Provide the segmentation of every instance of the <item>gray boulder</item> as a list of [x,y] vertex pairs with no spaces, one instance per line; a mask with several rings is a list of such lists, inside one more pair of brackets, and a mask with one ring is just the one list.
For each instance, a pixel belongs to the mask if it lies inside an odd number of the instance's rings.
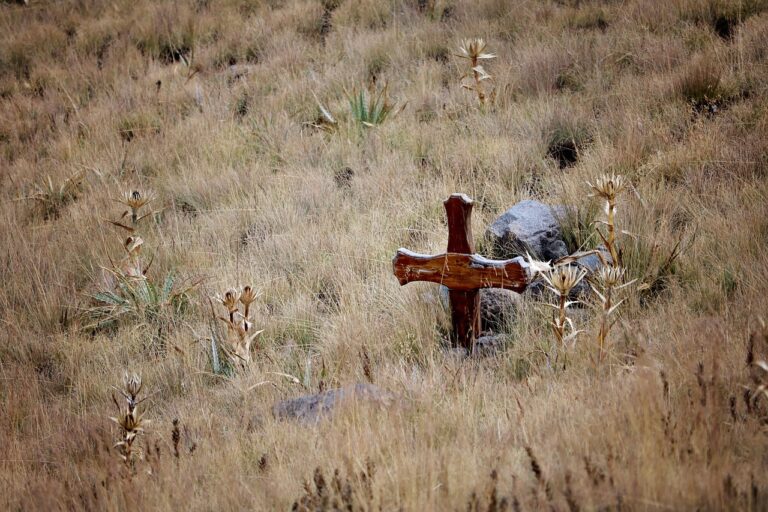
[[485,232],[485,237],[491,246],[493,257],[503,259],[507,259],[519,256],[525,256],[527,252],[533,257],[546,261],[555,260],[568,254],[567,248],[562,238],[560,225],[556,216],[561,213],[560,208],[552,207],[534,200],[525,200],[516,204],[497,218]]
[[293,399],[280,401],[273,406],[273,415],[279,419],[294,419],[308,423],[315,423],[325,416],[331,414],[344,405],[361,402],[386,407],[398,401],[395,395],[370,384],[359,383],[341,388],[333,389],[316,394],[306,395]]
[[[576,261],[576,264],[585,269],[590,273],[594,272],[600,269],[603,265],[602,261],[597,254],[591,254],[591,255],[581,258]],[[611,256],[607,249],[603,244],[595,248],[600,251],[603,258],[607,263],[611,264],[612,260]]]
[[[498,333],[503,331],[505,327],[514,320],[521,297],[518,293],[509,290],[493,288],[488,288],[479,290],[480,298],[480,305],[481,327],[483,333],[492,332]],[[441,284],[439,291],[441,302],[445,308],[450,308],[449,293],[449,289]]]
[[506,326],[514,321],[521,297],[519,294],[510,290],[491,288],[480,290],[481,327],[484,332],[492,332],[496,333],[503,332]]

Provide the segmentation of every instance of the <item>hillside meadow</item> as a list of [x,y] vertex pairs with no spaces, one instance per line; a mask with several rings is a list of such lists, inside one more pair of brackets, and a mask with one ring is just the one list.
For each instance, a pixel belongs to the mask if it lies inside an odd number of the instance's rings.
[[[768,328],[768,3],[764,0],[112,0],[0,2],[0,508],[4,510],[765,510],[768,506]],[[552,311],[536,296],[524,294],[495,354],[465,358],[447,348],[450,317],[433,283],[398,285],[390,262],[399,246],[434,255],[444,251],[448,235],[442,201],[456,191],[474,198],[473,229],[478,250],[488,255],[483,231],[503,211],[525,198],[568,207],[562,227],[569,253],[597,247],[602,205],[587,183],[611,172],[627,180],[615,218],[627,281],[634,280],[614,318],[602,360],[596,360],[601,316],[589,303],[571,306],[573,325],[581,332],[553,365]],[[390,408],[355,404],[315,423],[276,419],[271,410],[277,401],[357,383],[370,383],[398,397]],[[248,311],[249,364],[233,363],[223,350],[227,311],[215,298],[248,284],[257,294]],[[123,461],[125,434],[116,423],[125,373],[141,375],[145,432],[132,440],[130,461]],[[482,102],[459,46],[473,37],[487,42]],[[385,99],[388,115],[362,117],[348,97]]]

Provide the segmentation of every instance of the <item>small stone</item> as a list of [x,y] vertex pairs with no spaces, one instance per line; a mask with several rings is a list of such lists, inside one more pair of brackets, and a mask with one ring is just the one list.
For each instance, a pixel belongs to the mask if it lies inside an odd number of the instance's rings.
[[447,359],[457,363],[464,361],[468,356],[468,351],[463,347],[448,347],[445,352]]
[[481,356],[488,356],[493,355],[500,351],[503,347],[507,337],[503,335],[484,335],[476,339],[475,348],[475,354]]
[[317,423],[322,417],[333,414],[339,407],[352,402],[362,402],[386,407],[391,405],[398,400],[395,395],[370,384],[359,383],[354,385],[343,387],[279,402],[273,406],[273,415],[279,419],[295,419],[307,423]]

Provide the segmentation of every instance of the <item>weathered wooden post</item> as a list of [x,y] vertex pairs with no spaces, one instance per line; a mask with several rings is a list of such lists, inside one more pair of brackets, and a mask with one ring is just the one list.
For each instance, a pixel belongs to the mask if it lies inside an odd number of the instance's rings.
[[521,292],[529,285],[531,277],[528,265],[522,257],[500,261],[488,259],[474,253],[474,246],[471,229],[471,216],[473,201],[465,194],[452,194],[444,203],[447,215],[449,232],[447,253],[439,255],[423,255],[402,248],[398,250],[393,260],[394,273],[401,285],[416,281],[427,281],[445,285],[449,290],[452,320],[452,341],[454,345],[464,347],[469,353],[473,353],[475,340],[481,329],[480,320],[479,289],[495,287]]

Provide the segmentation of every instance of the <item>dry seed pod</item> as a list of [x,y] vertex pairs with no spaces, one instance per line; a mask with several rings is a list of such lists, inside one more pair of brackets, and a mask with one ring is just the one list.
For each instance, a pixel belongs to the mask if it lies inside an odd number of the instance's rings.
[[240,296],[240,301],[244,306],[244,317],[247,322],[249,317],[250,305],[255,301],[259,294],[250,286],[246,285],[243,290]]
[[586,270],[571,266],[557,267],[542,275],[549,286],[547,287],[559,297],[566,297],[569,293],[587,274]]
[[131,411],[126,411],[116,418],[112,418],[123,430],[127,436],[131,434],[134,436],[144,431],[143,426],[144,422],[141,414],[139,413],[137,408],[135,408]]
[[623,176],[611,174],[611,175],[606,174],[597,178],[594,184],[587,182],[587,185],[594,191],[591,195],[594,197],[600,197],[610,202],[614,202],[617,196],[623,192],[627,188],[628,184]]
[[462,41],[459,47],[460,54],[459,57],[471,60],[471,61],[492,59],[496,57],[496,55],[491,53],[484,53],[484,52],[488,44],[481,38],[477,38],[473,39],[466,39]]
[[226,291],[223,297],[216,297],[217,300],[226,308],[229,315],[229,319],[231,323],[234,323],[234,315],[238,310],[238,303],[240,296],[236,289],[232,288]]
[[140,209],[148,204],[154,199],[154,195],[148,191],[135,190],[124,193],[122,198],[117,200],[130,208],[131,221],[135,228],[136,223],[144,217],[139,215]]
[[[561,266],[554,268],[547,272],[540,274],[547,284],[547,288],[555,294],[558,298],[557,303],[551,305],[555,310],[551,324],[555,338],[558,347],[564,345],[577,337],[580,331],[574,329],[572,320],[567,315],[568,306],[573,303],[568,301],[568,295],[573,288],[586,276],[586,271],[574,266]],[[572,332],[566,335],[566,330],[569,325]]]
[[143,192],[139,190],[133,190],[124,194],[121,202],[133,210],[137,211],[141,208],[146,205],[154,199],[153,194],[147,191]]
[[132,467],[137,453],[134,449],[133,444],[138,435],[144,433],[145,427],[149,422],[143,416],[139,411],[138,404],[143,401],[138,396],[143,387],[141,377],[134,373],[130,376],[127,372],[123,378],[123,388],[119,390],[125,399],[126,404],[124,409],[119,405],[113,394],[113,399],[119,410],[118,416],[109,418],[121,427],[121,439],[113,446],[119,450],[121,459],[128,465]]
[[602,288],[612,288],[618,286],[623,281],[625,272],[623,268],[617,267],[602,266],[595,274],[596,279]]
[[241,303],[243,303],[246,307],[255,301],[258,296],[254,289],[250,286],[246,285],[243,289],[239,299]]
[[123,379],[124,388],[125,392],[124,394],[128,397],[134,402],[136,402],[138,396],[143,386],[142,381],[140,376],[134,373],[135,374],[130,375],[126,372]]

